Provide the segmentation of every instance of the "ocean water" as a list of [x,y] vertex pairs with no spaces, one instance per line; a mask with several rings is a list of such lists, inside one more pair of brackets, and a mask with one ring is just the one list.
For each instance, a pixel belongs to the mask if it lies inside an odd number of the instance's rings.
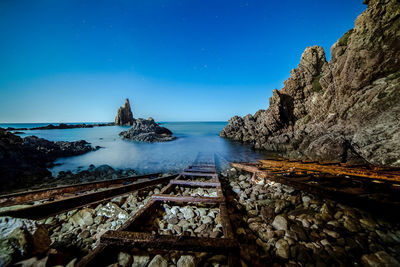
[[[144,143],[122,140],[118,134],[122,131],[129,129],[129,127],[115,126],[53,130],[28,130],[19,136],[23,137],[33,135],[53,141],[69,141],[86,140],[94,146],[102,146],[99,150],[78,156],[57,159],[55,168],[49,169],[55,174],[61,171],[70,170],[74,172],[87,168],[91,163],[96,166],[107,164],[114,168],[131,168],[140,173],[163,172],[171,172],[180,171],[195,160],[198,154],[215,155],[217,166],[221,168],[228,168],[228,162],[255,161],[268,155],[253,150],[251,147],[219,137],[219,132],[226,126],[228,122],[161,122],[162,126],[168,127],[178,139],[170,142],[160,143]],[[0,124],[0,127],[28,128],[48,125],[48,123],[36,124]]]

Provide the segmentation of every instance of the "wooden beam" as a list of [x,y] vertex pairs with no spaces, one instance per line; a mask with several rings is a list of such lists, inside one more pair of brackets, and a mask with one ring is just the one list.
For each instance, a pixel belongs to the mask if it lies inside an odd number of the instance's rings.
[[392,171],[376,170],[372,169],[368,169],[364,167],[354,167],[354,168],[337,165],[325,165],[313,163],[291,162],[284,161],[264,160],[260,160],[264,167],[294,168],[304,170],[322,172],[331,174],[336,175],[344,175],[361,177],[373,179],[386,180],[394,182],[400,182],[400,170]]

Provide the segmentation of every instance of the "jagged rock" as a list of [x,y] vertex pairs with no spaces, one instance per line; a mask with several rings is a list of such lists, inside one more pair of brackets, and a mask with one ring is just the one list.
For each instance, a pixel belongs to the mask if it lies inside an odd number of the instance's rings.
[[306,158],[314,160],[361,163],[367,162],[378,165],[400,166],[400,81],[400,47],[398,43],[398,34],[400,30],[400,2],[396,0],[369,0],[367,9],[356,19],[354,30],[349,31],[331,47],[332,60],[328,63],[325,58],[325,53],[322,47],[315,46],[306,48],[301,58],[298,68],[291,71],[291,77],[284,82],[284,87],[280,91],[274,90],[267,110],[260,110],[253,115],[248,115],[242,118],[237,116],[230,119],[228,124],[219,135],[227,138],[253,144],[255,148],[281,152],[285,156],[292,158]]
[[121,132],[119,135],[124,139],[135,141],[144,142],[162,142],[171,141],[177,138],[172,136],[172,132],[166,128],[160,126],[153,120],[147,120],[139,118],[140,119],[134,119],[132,124],[132,128],[126,131]]
[[132,125],[134,121],[133,115],[130,105],[128,97],[125,101],[124,106],[120,107],[118,110],[115,120],[115,124],[123,126]]

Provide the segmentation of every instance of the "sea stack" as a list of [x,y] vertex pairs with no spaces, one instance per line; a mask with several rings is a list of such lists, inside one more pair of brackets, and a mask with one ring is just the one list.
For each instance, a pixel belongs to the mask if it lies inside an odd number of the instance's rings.
[[115,120],[115,125],[125,126],[129,126],[133,124],[134,120],[132,111],[131,110],[130,103],[128,98],[126,98],[124,106],[120,107],[118,110]]

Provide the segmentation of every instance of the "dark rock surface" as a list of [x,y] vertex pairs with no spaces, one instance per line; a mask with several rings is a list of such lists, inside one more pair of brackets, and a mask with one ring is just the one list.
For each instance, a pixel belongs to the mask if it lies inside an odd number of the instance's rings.
[[17,185],[28,181],[33,182],[47,176],[51,176],[51,173],[46,169],[56,158],[79,155],[98,149],[99,147],[93,148],[90,144],[83,140],[72,142],[60,141],[54,142],[33,136],[29,136],[24,138],[15,135],[4,129],[0,128],[0,179],[1,183],[0,190],[6,189],[8,186]]
[[280,90],[274,90],[267,110],[260,110],[254,115],[248,115],[243,118],[236,116],[229,120],[229,125],[219,134],[223,137],[254,144],[254,148],[281,152],[288,157],[327,161],[334,161],[356,163],[366,163],[390,166],[400,166],[400,44],[399,40],[400,30],[400,2],[395,0],[368,0],[368,7],[356,20],[354,29],[350,30],[331,47],[332,60],[328,63],[325,58],[325,53],[322,47],[315,46],[306,48],[297,69],[291,70],[291,77],[284,82],[285,87]]
[[151,118],[147,120],[139,118],[133,120],[132,128],[126,131],[121,132],[119,135],[124,139],[135,141],[144,142],[162,142],[171,141],[177,138],[172,136],[172,132],[168,129],[160,126]]
[[134,121],[133,114],[131,110],[129,99],[127,98],[125,101],[125,102],[124,106],[120,107],[118,110],[115,120],[115,125],[119,125],[123,126],[132,125]]

